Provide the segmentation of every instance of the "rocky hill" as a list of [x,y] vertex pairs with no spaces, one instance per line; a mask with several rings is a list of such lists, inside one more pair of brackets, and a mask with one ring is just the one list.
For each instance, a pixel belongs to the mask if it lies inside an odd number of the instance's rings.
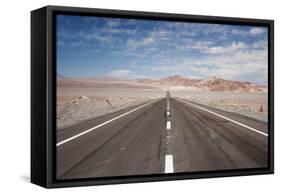
[[206,79],[194,79],[183,77],[176,75],[175,76],[171,76],[161,79],[156,80],[150,79],[141,79],[137,81],[140,83],[145,84],[153,86],[160,86],[171,87],[175,86],[188,87],[192,87],[204,90],[211,91],[232,91],[253,92],[266,92],[266,86],[259,85],[251,83],[252,82],[239,81],[227,80],[213,76]]

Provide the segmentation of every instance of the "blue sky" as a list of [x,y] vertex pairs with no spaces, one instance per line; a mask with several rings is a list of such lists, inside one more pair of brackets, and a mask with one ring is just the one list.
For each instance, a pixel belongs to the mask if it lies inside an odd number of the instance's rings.
[[142,20],[80,16],[67,16],[59,15],[57,18],[57,72],[63,76],[74,77],[110,77],[120,79],[153,78],[156,79],[174,75],[178,75],[193,78],[206,78],[212,76],[217,76],[226,79],[249,81],[257,83],[267,83],[267,46],[268,33],[266,28],[262,27],[192,23]]

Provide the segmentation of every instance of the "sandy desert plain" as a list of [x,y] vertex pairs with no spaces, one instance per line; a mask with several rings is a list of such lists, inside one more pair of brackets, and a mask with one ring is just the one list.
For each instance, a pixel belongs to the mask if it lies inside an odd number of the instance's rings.
[[173,76],[157,80],[146,79],[126,80],[108,79],[86,78],[69,78],[60,76],[57,80],[57,129],[59,130],[90,119],[125,108],[143,103],[153,99],[162,98],[166,97],[166,92],[170,91],[172,97],[177,97],[185,99],[212,107],[239,114],[267,122],[268,112],[268,99],[267,86],[256,85],[248,82],[232,81],[214,77],[203,80],[197,79],[191,79],[178,76]]

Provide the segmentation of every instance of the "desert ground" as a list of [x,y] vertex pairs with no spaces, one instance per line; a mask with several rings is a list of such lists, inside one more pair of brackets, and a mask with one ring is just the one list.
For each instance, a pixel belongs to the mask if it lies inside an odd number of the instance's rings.
[[[183,78],[175,77],[171,77],[161,81],[139,80],[118,80],[96,79],[91,78],[87,79],[69,78],[59,78],[57,82],[57,130],[106,114],[149,101],[153,99],[164,98],[168,89],[173,97],[177,97],[185,99],[212,107],[247,116],[259,120],[267,122],[268,108],[267,100],[268,102],[267,91],[263,88],[262,90],[258,89],[253,90],[251,85],[251,92],[247,87],[247,91],[239,89],[243,86],[235,86],[237,90],[231,92],[224,86],[222,91],[214,91],[208,90],[207,85],[200,80],[201,87],[198,86],[198,81],[196,81],[196,87],[189,85],[183,85]],[[212,80],[212,87],[219,81]],[[222,86],[222,82],[217,86]],[[232,84],[229,88],[233,88]],[[189,82],[195,82],[189,80]]]
[[57,97],[57,129],[61,129],[102,115],[120,110],[129,107],[143,103],[153,99],[160,98],[165,96],[165,91],[164,91],[150,87],[127,84],[124,82],[119,82],[115,80],[110,82],[109,81],[91,80],[83,80],[64,79],[58,80]]
[[268,118],[268,112],[267,93],[245,92],[221,92],[199,91],[175,91],[171,93],[177,97],[183,98],[185,99],[212,107],[231,112],[239,114],[253,118],[267,122]]

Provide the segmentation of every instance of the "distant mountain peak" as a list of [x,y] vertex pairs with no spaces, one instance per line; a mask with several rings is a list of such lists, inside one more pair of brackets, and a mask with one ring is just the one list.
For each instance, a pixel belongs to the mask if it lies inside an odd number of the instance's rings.
[[228,80],[215,76],[211,76],[205,79],[198,79],[185,77],[178,75],[174,75],[172,76],[168,76],[168,77],[156,80],[148,79],[139,81],[142,82],[140,83],[152,85],[160,87],[191,87],[203,90],[214,91],[233,91],[252,92],[260,92],[263,90],[259,86],[249,82],[243,81],[236,81]]
[[216,76],[210,76],[205,80],[213,81],[218,79],[222,79]]
[[167,77],[170,78],[177,78],[175,79],[180,78],[184,78],[182,76],[178,75],[174,75],[172,76]]

